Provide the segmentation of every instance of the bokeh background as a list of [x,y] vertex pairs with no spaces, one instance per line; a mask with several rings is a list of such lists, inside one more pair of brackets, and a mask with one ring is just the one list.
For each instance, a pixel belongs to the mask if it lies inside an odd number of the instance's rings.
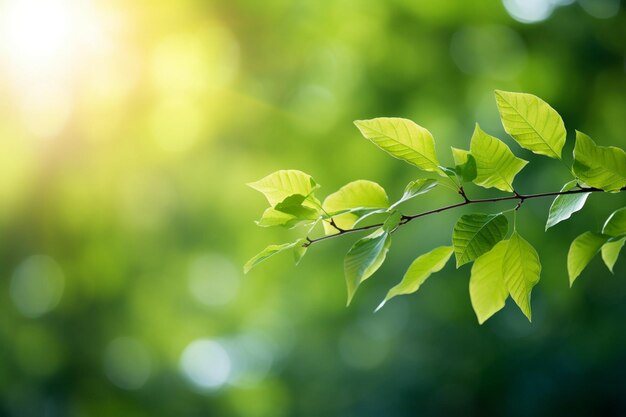
[[[517,155],[532,161],[515,182],[522,192],[554,191],[569,179],[560,163],[525,152],[502,132],[492,90],[528,91],[545,99],[562,114],[569,132],[565,159],[570,162],[574,128],[586,132],[600,144],[626,147],[626,14],[620,0],[388,0],[196,0],[156,1],[2,0],[0,12],[0,416],[250,416],[479,416],[626,415],[626,261],[620,259],[612,276],[597,258],[569,290],[565,264],[568,243],[585,230],[597,230],[611,211],[626,204],[626,195],[592,195],[584,211],[544,234],[549,201],[526,202],[517,221],[523,236],[537,247],[543,263],[542,280],[533,293],[533,321],[530,325],[510,299],[504,310],[479,327],[468,296],[469,265],[455,270],[452,262],[413,295],[395,299],[374,315],[374,308],[415,257],[450,240],[452,226],[462,210],[414,222],[397,233],[385,266],[361,288],[348,309],[341,260],[354,238],[343,237],[312,248],[297,269],[287,254],[274,258],[244,277],[242,263],[268,244],[290,241],[302,231],[260,229],[253,224],[265,207],[264,197],[243,185],[281,168],[302,169],[321,183],[320,198],[355,178],[378,181],[393,199],[399,197],[406,182],[421,175],[408,165],[389,157],[360,137],[351,120],[381,116],[409,117],[432,131],[442,163],[452,164],[449,146],[467,148],[474,123],[507,142]],[[452,192],[439,189],[405,206],[407,214],[458,200]],[[470,195],[498,195],[471,186]]]

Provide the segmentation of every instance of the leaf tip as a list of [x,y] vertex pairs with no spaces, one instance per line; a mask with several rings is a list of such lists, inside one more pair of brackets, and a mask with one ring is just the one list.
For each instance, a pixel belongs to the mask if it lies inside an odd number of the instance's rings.
[[386,303],[387,301],[386,297],[376,308],[374,311],[374,313],[378,312]]
[[498,89],[495,89],[494,91],[494,95],[497,97],[502,97],[507,94],[510,94],[510,92]]
[[354,295],[354,291],[350,291],[349,289],[346,303],[346,307],[349,307],[352,301]]
[[259,181],[255,181],[253,182],[249,182],[245,183],[245,187],[246,186],[257,191],[258,191],[257,186],[257,182]]

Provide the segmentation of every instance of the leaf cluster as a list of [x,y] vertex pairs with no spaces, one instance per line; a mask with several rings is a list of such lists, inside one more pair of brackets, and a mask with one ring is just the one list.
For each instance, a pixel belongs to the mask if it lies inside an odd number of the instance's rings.
[[[540,281],[542,267],[539,255],[532,245],[519,234],[515,214],[527,199],[555,197],[547,215],[546,230],[567,219],[583,208],[591,192],[624,192],[626,185],[626,153],[620,148],[599,146],[586,134],[576,131],[572,166],[562,161],[562,150],[566,142],[567,133],[561,116],[547,103],[534,95],[496,90],[495,97],[504,129],[519,146],[536,154],[561,161],[573,176],[559,191],[525,195],[516,192],[514,179],[529,162],[516,156],[505,142],[483,131],[477,123],[467,149],[451,148],[454,167],[442,166],[435,151],[435,140],[427,129],[407,119],[387,117],[356,121],[355,125],[366,139],[393,157],[410,164],[429,177],[410,181],[401,197],[391,203],[382,185],[366,179],[350,182],[320,201],[315,194],[319,187],[310,175],[297,170],[280,170],[248,185],[265,196],[269,205],[257,222],[259,226],[305,227],[306,232],[295,242],[269,246],[246,263],[245,273],[264,260],[290,249],[297,264],[311,245],[342,235],[365,231],[371,232],[352,244],[344,259],[344,272],[347,288],[347,304],[351,302],[360,284],[372,276],[384,262],[392,243],[392,235],[403,225],[418,218],[467,205],[509,201],[516,205],[508,210],[492,213],[463,214],[454,225],[449,246],[440,246],[415,258],[398,284],[391,288],[377,309],[396,296],[414,293],[433,274],[443,269],[454,254],[457,268],[472,262],[469,284],[470,300],[480,324],[504,307],[509,295],[530,321],[532,288]],[[611,272],[626,241],[626,207],[611,214],[600,232],[585,232],[572,242],[567,259],[567,269],[571,285],[598,252]],[[412,215],[402,213],[402,204],[440,186],[452,190],[464,200],[456,204]],[[475,200],[469,198],[464,187],[468,183],[487,189],[493,188],[509,194],[503,197]],[[324,235],[311,239],[321,222]],[[374,215],[384,221],[371,224]]]

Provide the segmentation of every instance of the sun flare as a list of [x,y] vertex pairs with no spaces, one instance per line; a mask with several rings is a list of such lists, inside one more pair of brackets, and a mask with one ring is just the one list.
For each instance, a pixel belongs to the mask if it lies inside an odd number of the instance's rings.
[[72,88],[80,68],[88,63],[90,57],[97,53],[105,39],[100,17],[92,3],[88,1],[70,0],[7,0],[0,11],[0,44],[3,66],[2,70],[23,117],[32,133],[42,137],[54,136],[61,130],[68,120],[72,106]]

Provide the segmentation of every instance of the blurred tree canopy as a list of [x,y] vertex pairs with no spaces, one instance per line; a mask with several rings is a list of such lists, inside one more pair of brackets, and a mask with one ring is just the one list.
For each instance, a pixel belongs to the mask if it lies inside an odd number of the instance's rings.
[[[591,135],[598,144],[626,147],[626,16],[620,0],[386,1],[286,1],[145,1],[5,0],[0,6],[0,92],[2,96],[0,164],[0,298],[0,416],[264,416],[555,415],[620,415],[626,413],[625,372],[626,263],[618,261],[612,276],[596,258],[573,289],[569,291],[565,261],[569,243],[584,230],[598,229],[611,211],[625,205],[624,196],[592,195],[575,223],[558,225],[543,234],[549,201],[528,202],[518,218],[543,259],[542,282],[534,289],[532,325],[510,304],[483,326],[478,326],[469,301],[467,271],[448,266],[412,296],[404,297],[371,314],[389,286],[397,282],[412,259],[451,238],[440,231],[450,229],[459,213],[409,225],[394,239],[395,253],[346,310],[341,261],[351,242],[339,239],[314,247],[296,270],[288,259],[265,264],[244,278],[241,266],[258,248],[294,237],[291,231],[258,229],[253,223],[266,203],[243,185],[281,168],[298,168],[313,175],[327,193],[356,178],[375,180],[397,197],[417,173],[408,165],[388,158],[360,137],[351,120],[385,116],[407,117],[428,128],[437,139],[437,151],[467,147],[475,122],[508,144],[492,96],[494,89],[531,92],[545,99],[562,114],[569,132],[564,154],[572,155],[574,127]],[[556,190],[569,178],[538,158],[536,168],[515,180],[524,192]],[[445,204],[449,197],[434,190],[428,202],[411,206],[417,211]]]

